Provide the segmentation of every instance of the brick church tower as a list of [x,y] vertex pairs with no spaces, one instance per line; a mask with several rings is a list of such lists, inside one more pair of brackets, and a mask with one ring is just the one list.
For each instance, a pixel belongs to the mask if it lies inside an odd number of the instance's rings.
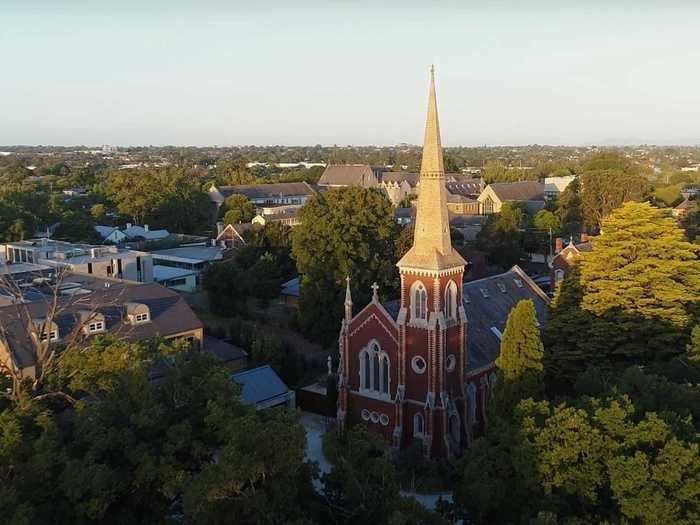
[[339,369],[338,423],[341,431],[350,423],[364,422],[399,449],[419,442],[426,457],[449,457],[460,451],[466,440],[465,423],[467,415],[464,401],[466,317],[462,301],[462,287],[465,261],[451,246],[443,159],[433,72],[432,67],[413,246],[397,264],[401,280],[401,296],[399,302],[383,304],[379,302],[375,284],[372,301],[356,315],[352,316],[352,301],[349,279],[346,293],[345,310],[339,341],[340,358]]

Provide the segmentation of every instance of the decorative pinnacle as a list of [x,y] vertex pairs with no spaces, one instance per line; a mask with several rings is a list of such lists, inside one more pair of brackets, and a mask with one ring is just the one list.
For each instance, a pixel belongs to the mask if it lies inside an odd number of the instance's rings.
[[345,304],[352,304],[351,292],[350,287],[350,277],[346,275],[346,289]]
[[372,300],[374,301],[378,301],[378,291],[379,287],[376,282],[374,282],[371,287],[373,291],[373,295]]
[[434,76],[435,69],[434,64],[431,64],[430,69],[431,76]]

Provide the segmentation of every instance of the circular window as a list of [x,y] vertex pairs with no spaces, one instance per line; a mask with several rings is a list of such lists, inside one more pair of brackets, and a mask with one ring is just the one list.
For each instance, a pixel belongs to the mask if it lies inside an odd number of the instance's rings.
[[387,415],[385,414],[381,414],[379,420],[380,418],[380,421],[383,426],[387,426],[389,423],[389,419]]
[[416,356],[412,359],[411,364],[412,368],[416,373],[420,374],[424,373],[426,368],[426,364],[425,360],[421,357],[420,356]]
[[451,354],[447,356],[446,363],[446,369],[449,373],[450,372],[454,371],[456,367],[456,359],[454,355]]
[[378,422],[380,417],[378,413],[372,411],[370,416],[373,423],[377,423]]
[[371,415],[369,411],[367,409],[363,409],[361,413],[361,415],[362,419],[366,421],[370,420]]

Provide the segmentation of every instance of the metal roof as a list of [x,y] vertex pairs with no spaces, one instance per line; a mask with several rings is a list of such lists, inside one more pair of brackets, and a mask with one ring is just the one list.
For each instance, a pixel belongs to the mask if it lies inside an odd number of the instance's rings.
[[[285,396],[290,392],[288,388],[273,369],[268,365],[264,365],[259,367],[235,373],[231,376],[234,381],[242,386],[242,399],[245,404],[259,404],[277,397]],[[286,399],[280,401],[283,403]]]

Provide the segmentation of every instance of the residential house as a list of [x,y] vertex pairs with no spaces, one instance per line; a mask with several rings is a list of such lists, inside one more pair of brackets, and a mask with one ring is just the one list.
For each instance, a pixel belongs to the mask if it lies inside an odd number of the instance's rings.
[[119,244],[128,241],[153,241],[166,239],[171,235],[169,231],[165,229],[151,230],[148,224],[141,226],[128,223],[123,230],[116,227],[100,225],[95,226],[95,230],[104,242],[108,242],[114,244]]
[[[57,283],[48,279],[40,281],[23,290],[25,297],[20,301],[0,307],[0,325],[4,326],[0,340],[0,361],[20,373],[22,377],[34,377],[35,372],[37,347],[41,344],[55,345],[57,349],[67,345],[88,345],[91,337],[110,333],[120,339],[133,340],[147,340],[159,336],[167,340],[185,340],[195,349],[201,349],[203,340],[203,325],[180,295],[157,284],[142,284],[100,279],[84,275],[72,274]],[[52,310],[54,298],[58,299],[56,311]]]
[[686,197],[682,202],[672,209],[672,216],[678,220],[679,222],[683,222],[687,220],[689,215],[692,210],[697,208],[697,202]]
[[281,303],[293,308],[299,308],[300,284],[300,280],[298,276],[286,282],[281,285],[280,298]]
[[562,281],[572,267],[576,265],[584,254],[592,250],[591,242],[586,234],[582,234],[580,242],[576,243],[571,238],[568,244],[564,247],[564,242],[562,238],[557,238],[555,241],[554,255],[550,263],[550,284],[552,292],[555,288],[556,284]]
[[290,410],[293,411],[295,407],[295,392],[287,387],[274,370],[268,365],[264,365],[252,369],[239,371],[235,373],[231,376],[233,381],[240,385],[242,389],[241,396],[242,400],[245,404],[254,405],[257,411],[284,405]]
[[550,177],[545,178],[544,183],[544,194],[545,198],[550,199],[558,197],[575,178],[575,175],[568,175],[570,176]]
[[153,261],[149,253],[112,246],[100,246],[71,243],[44,238],[22,241],[11,242],[0,246],[0,250],[5,253],[5,259],[9,264],[20,263],[27,263],[47,265],[56,268],[65,268],[75,273],[140,282],[153,282]]
[[227,224],[225,227],[223,222],[217,222],[217,236],[215,239],[215,245],[230,249],[245,245],[244,234],[254,228],[253,223],[247,223]]
[[218,209],[224,202],[227,197],[236,194],[245,195],[255,206],[276,205],[302,205],[317,192],[307,182],[290,182],[282,183],[264,184],[212,187],[208,191],[208,195]]
[[504,203],[508,202],[525,203],[530,211],[536,211],[542,209],[545,203],[544,196],[544,184],[536,181],[518,181],[520,182],[500,183],[493,183],[488,185],[478,197],[482,215],[488,215],[494,213],[499,213]]
[[115,244],[119,244],[127,240],[127,236],[117,227],[101,225],[97,225],[94,227],[96,232],[104,242]]
[[269,223],[278,222],[291,227],[299,225],[300,221],[298,217],[299,210],[301,209],[301,205],[281,205],[277,206],[267,206],[259,209],[257,214],[252,220],[252,224],[263,226]]
[[[196,277],[196,283],[200,285],[201,279],[201,274],[211,263],[223,260],[224,256],[225,248],[220,246],[184,246],[176,248],[159,250],[151,252],[154,266],[161,266],[192,271]],[[159,269],[155,269],[156,272],[163,271]]]

